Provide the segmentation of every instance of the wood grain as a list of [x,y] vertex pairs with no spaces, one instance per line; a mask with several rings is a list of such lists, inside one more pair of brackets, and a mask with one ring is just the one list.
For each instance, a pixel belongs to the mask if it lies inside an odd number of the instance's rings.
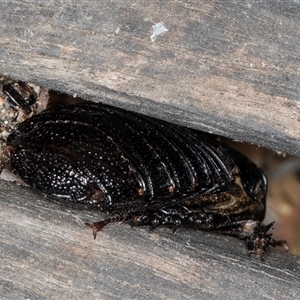
[[[45,2],[35,1],[1,1],[0,6],[0,31],[1,35],[0,52],[0,73],[36,83],[46,87],[71,94],[77,94],[88,100],[101,101],[195,128],[268,147],[278,151],[300,155],[300,141],[299,117],[300,107],[300,73],[299,64],[300,24],[298,20],[300,4],[294,1],[210,1],[122,1],[50,1]],[[153,24],[163,22],[168,30],[153,43],[150,38]]]
[[261,262],[257,257],[248,257],[244,242],[231,237],[191,230],[180,229],[174,235],[169,228],[160,228],[151,234],[146,227],[130,229],[129,225],[125,224],[106,227],[94,241],[90,229],[82,223],[104,217],[96,212],[85,211],[63,206],[43,197],[40,193],[14,184],[0,181],[0,216],[1,220],[0,259],[0,287],[1,299],[296,299],[300,294],[300,258],[270,249],[265,261]]

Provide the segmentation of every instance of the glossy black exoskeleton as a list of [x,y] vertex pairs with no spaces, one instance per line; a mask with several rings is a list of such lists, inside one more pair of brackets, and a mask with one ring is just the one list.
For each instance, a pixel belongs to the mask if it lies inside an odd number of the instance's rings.
[[10,84],[4,84],[2,88],[4,93],[8,96],[8,100],[11,105],[17,109],[21,108],[26,115],[30,114],[31,112],[31,105],[33,105],[34,104],[36,100],[33,96],[34,95],[30,95],[30,97],[27,102],[26,99]]
[[7,96],[7,100],[10,105],[17,111],[21,110],[25,115],[30,115],[33,109],[33,105],[37,102],[38,95],[34,88],[27,84],[23,82],[7,78],[3,78],[1,83],[2,93]]
[[263,259],[267,246],[285,245],[285,241],[276,241],[267,232],[273,224],[265,226],[261,223],[265,215],[267,184],[266,176],[247,158],[229,146],[218,141],[207,134],[123,110],[99,104],[87,103],[57,107],[44,111],[21,123],[7,139],[11,157],[11,169],[21,177],[25,182],[42,191],[62,199],[96,205],[102,210],[115,216],[89,225],[94,230],[94,235],[107,224],[125,220],[133,225],[150,225],[151,230],[160,225],[172,225],[175,231],[180,225],[193,226],[198,229],[213,230],[244,238],[250,254],[255,253]]
[[6,139],[9,134],[15,127],[18,124],[29,118],[36,113],[45,109],[48,99],[47,95],[47,90],[36,85],[16,80],[0,75],[0,172],[5,166],[8,160],[6,153]]

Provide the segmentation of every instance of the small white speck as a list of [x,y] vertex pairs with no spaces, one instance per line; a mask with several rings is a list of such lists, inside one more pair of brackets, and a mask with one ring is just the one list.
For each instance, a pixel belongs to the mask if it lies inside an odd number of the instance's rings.
[[153,33],[150,38],[151,38],[152,43],[153,42],[158,38],[156,37],[164,32],[168,31],[168,29],[164,26],[163,22],[159,22],[161,23],[156,23],[156,24],[152,26],[153,32]]
[[115,31],[115,34],[118,34],[120,31],[120,27],[117,27]]

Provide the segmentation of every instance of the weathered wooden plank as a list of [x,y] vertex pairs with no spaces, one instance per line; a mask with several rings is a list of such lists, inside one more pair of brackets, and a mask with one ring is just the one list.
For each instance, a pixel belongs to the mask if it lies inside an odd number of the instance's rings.
[[[300,76],[299,63],[300,25],[299,21],[300,5],[297,1],[211,1],[105,1],[0,1],[0,72],[26,81],[30,81],[60,91],[79,95],[86,99],[101,101],[203,130],[262,145],[281,151],[300,155],[299,127],[300,97],[299,82]],[[158,37],[155,42],[151,42],[152,25],[163,21],[168,31]]]
[[256,257],[248,257],[243,241],[230,237],[196,231],[180,229],[174,234],[167,228],[161,228],[152,233],[146,228],[131,228],[126,224],[106,227],[94,241],[90,229],[82,224],[87,221],[96,220],[101,217],[97,212],[79,211],[73,208],[67,208],[43,198],[38,192],[1,181],[0,186],[0,218],[1,222],[0,243],[0,291],[1,299],[173,299],[297,299],[300,295],[300,258],[271,249],[263,263]]

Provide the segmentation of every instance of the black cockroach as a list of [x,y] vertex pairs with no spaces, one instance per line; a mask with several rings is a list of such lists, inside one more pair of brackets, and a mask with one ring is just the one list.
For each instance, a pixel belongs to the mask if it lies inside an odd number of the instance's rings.
[[160,225],[172,225],[175,231],[182,224],[205,230],[213,230],[244,238],[250,254],[256,254],[263,260],[267,247],[280,245],[287,247],[285,241],[276,241],[268,231],[274,224],[262,225],[266,206],[267,180],[262,171],[252,162],[240,153],[227,145],[216,140],[208,134],[101,104],[86,103],[81,104],[59,106],[42,112],[19,124],[8,138],[7,143],[11,158],[10,165],[12,171],[16,173],[28,184],[44,192],[63,199],[98,206],[100,210],[112,214],[111,218],[88,225],[93,229],[94,237],[105,225],[119,221],[129,222],[133,225],[150,225],[151,230]]

